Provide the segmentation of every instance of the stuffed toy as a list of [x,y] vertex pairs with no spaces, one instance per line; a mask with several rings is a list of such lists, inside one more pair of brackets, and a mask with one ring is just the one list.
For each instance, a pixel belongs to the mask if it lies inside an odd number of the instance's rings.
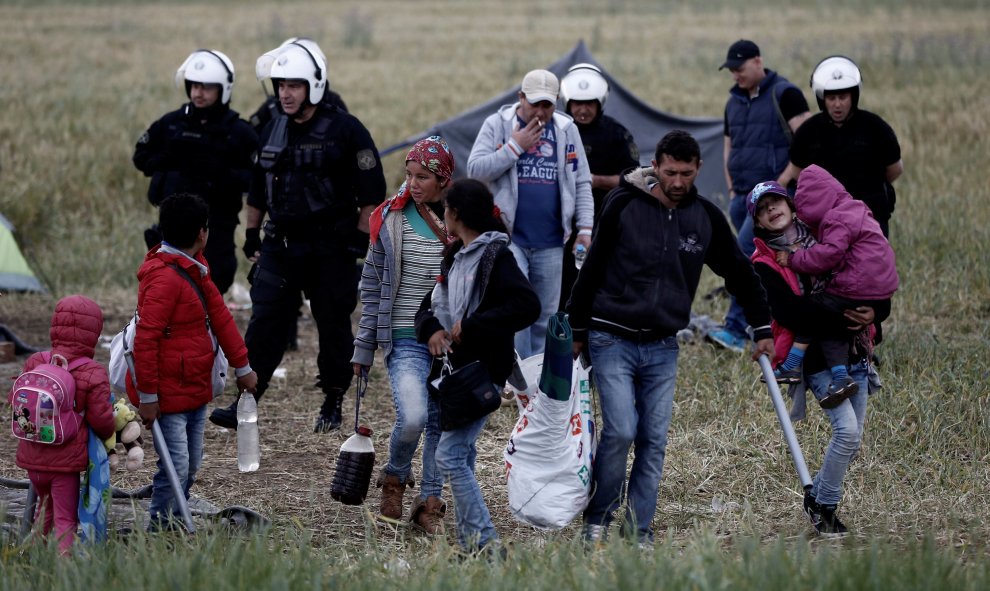
[[143,465],[144,455],[141,435],[142,427],[139,418],[133,409],[128,405],[126,400],[121,398],[114,402],[113,409],[116,433],[104,442],[109,458],[111,470],[117,470],[120,460],[117,454],[117,442],[121,443],[126,450],[125,468],[129,471],[136,471]]

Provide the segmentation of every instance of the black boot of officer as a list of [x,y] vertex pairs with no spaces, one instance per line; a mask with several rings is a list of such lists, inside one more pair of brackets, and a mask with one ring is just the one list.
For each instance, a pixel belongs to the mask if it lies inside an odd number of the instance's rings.
[[314,428],[315,433],[327,432],[339,429],[342,422],[342,404],[345,390],[337,388],[330,388],[325,394],[325,399],[320,409],[320,413],[315,423]]
[[[331,431],[339,429],[342,423],[342,404],[345,391],[337,388],[333,388],[325,394],[325,399],[321,407],[319,415],[315,423],[314,432],[318,433]],[[211,422],[223,428],[237,430],[237,399],[231,405],[225,408],[221,407],[215,408],[208,417]],[[256,395],[256,399],[260,400],[261,395]]]

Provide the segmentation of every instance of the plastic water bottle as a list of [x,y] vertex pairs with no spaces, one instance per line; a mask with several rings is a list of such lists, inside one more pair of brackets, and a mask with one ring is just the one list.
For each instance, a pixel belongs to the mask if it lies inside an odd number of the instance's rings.
[[368,491],[375,461],[375,453],[371,437],[372,431],[369,427],[361,425],[342,445],[337,460],[331,486],[331,497],[340,502],[347,505],[359,505],[363,503]]
[[242,392],[238,400],[237,409],[237,451],[238,467],[241,472],[252,472],[258,470],[260,463],[259,430],[258,426],[257,403],[254,395],[249,392]]
[[581,269],[585,260],[587,253],[587,248],[582,244],[578,244],[575,249],[574,254],[575,267],[579,270]]

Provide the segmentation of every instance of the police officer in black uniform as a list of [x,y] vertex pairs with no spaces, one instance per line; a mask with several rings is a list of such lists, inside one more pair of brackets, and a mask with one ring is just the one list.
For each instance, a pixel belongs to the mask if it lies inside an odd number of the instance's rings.
[[[228,57],[219,51],[203,49],[192,53],[177,71],[175,79],[177,85],[183,84],[190,102],[156,121],[139,139],[133,157],[134,165],[151,179],[148,191],[148,200],[156,206],[167,196],[181,192],[196,194],[206,201],[210,209],[210,238],[204,252],[210,267],[210,276],[220,292],[224,294],[232,284],[237,266],[234,236],[243,197],[251,182],[255,154],[258,148],[258,134],[229,107],[234,77],[234,67]],[[147,246],[151,248],[161,241],[161,236],[153,226],[145,234]]]
[[[579,63],[570,68],[560,84],[560,94],[565,106],[566,113],[575,120],[585,149],[592,177],[592,191],[595,207],[595,220],[597,220],[606,194],[619,184],[620,174],[626,170],[640,165],[638,148],[630,132],[619,122],[602,112],[609,93],[608,83],[597,66],[586,63]],[[579,231],[575,228],[564,250],[561,297],[559,310],[563,310],[577,276],[577,271],[573,254],[573,244]]]
[[[282,112],[277,95],[268,94],[268,87],[263,83],[267,99],[247,120],[260,136],[266,125],[273,119],[279,116]],[[290,37],[279,47],[284,47],[291,43],[298,43],[322,59],[326,64],[326,58],[318,44],[311,39],[304,37]],[[347,112],[348,110],[341,96],[329,87],[329,82],[324,91],[322,102],[328,106],[336,106],[340,111]],[[287,350],[298,350],[298,316],[302,315],[300,311],[297,315],[297,322],[290,323],[287,327]],[[298,306],[302,306],[301,293]],[[268,79],[266,71],[263,78]],[[321,386],[318,380],[317,387]]]
[[[320,54],[299,43],[290,43],[259,58],[258,75],[269,74],[284,112],[267,125],[261,137],[262,148],[248,200],[245,254],[256,263],[251,276],[252,316],[245,336],[251,364],[258,374],[257,397],[263,394],[286,349],[286,325],[295,321],[299,291],[308,297],[319,334],[318,366],[325,398],[313,431],[322,432],[340,428],[342,399],[354,375],[349,361],[354,350],[350,316],[356,305],[358,276],[355,258],[365,255],[368,245],[368,219],[371,211],[385,198],[386,186],[378,151],[367,129],[352,115],[321,103],[326,86],[326,65]],[[214,410],[209,420],[224,427],[236,428],[236,404]],[[260,236],[265,214],[264,241]]]

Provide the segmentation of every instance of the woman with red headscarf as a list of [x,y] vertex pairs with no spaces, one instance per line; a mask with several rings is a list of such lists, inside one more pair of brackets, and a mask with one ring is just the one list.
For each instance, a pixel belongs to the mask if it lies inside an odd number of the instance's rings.
[[439,409],[426,390],[433,359],[426,344],[417,342],[414,325],[415,315],[424,296],[432,290],[439,274],[445,245],[450,242],[443,220],[442,194],[450,183],[454,168],[454,158],[446,142],[440,136],[432,136],[416,142],[405,159],[405,180],[396,195],[374,210],[370,218],[371,244],[363,269],[360,285],[362,309],[352,362],[356,376],[373,365],[375,348],[381,348],[391,384],[396,417],[390,440],[389,459],[378,482],[382,489],[380,518],[394,523],[402,519],[404,490],[415,485],[411,476],[411,463],[421,436],[425,432],[420,490],[410,517],[412,524],[432,535],[441,531],[445,505],[441,498],[443,479],[434,462],[434,456],[440,436]]

